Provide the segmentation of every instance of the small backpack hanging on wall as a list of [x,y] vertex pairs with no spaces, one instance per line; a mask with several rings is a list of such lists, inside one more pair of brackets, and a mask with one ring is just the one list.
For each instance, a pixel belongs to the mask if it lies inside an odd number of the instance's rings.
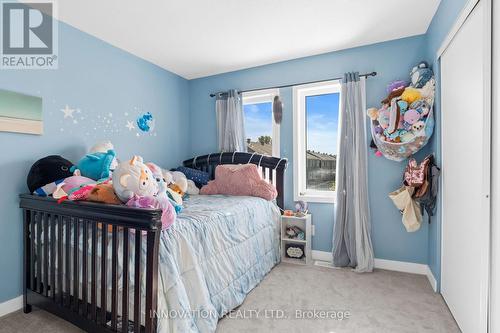
[[415,189],[413,196],[414,200],[421,206],[421,208],[427,212],[429,224],[430,223],[435,209],[438,191],[440,168],[435,164],[433,155],[428,155],[420,164],[413,158],[409,159],[407,166],[404,173],[404,185],[414,187]]
[[383,156],[393,161],[401,161],[414,154],[426,145],[433,132],[434,124],[433,106],[435,91],[435,82],[432,71],[424,61],[413,68],[410,75],[411,82],[401,81],[394,81],[387,88],[388,95],[382,102],[381,109],[371,108],[366,111],[371,120],[371,131],[374,143]]

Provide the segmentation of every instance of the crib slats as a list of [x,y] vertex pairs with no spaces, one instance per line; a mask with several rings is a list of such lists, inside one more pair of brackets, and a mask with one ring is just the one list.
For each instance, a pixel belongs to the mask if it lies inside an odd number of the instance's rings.
[[129,299],[129,229],[124,227],[123,232],[123,258],[122,291],[122,332],[128,332],[128,321]]
[[35,227],[36,223],[35,219],[36,219],[35,213],[32,209],[30,212],[30,289],[35,291],[35,238],[36,232]]
[[55,300],[56,296],[55,274],[56,252],[56,218],[53,214],[50,217],[50,291],[52,299]]
[[41,287],[42,271],[41,245],[42,245],[41,233],[42,229],[41,226],[43,221],[41,213],[37,213],[35,219],[36,219],[37,239],[37,244],[36,259],[37,263],[36,282],[37,287],[36,289],[38,293],[42,293]]
[[141,296],[140,292],[141,274],[141,253],[142,231],[135,229],[135,260],[134,283],[134,332],[140,332],[140,325],[141,319],[140,321],[141,311]]
[[97,280],[97,264],[96,260],[97,254],[97,223],[93,222],[92,225],[92,229],[91,262],[91,319],[96,322],[97,318],[97,314],[96,312],[97,306],[97,290],[96,286]]
[[83,232],[83,236],[82,234],[83,239],[82,254],[82,312],[83,316],[87,317],[88,307],[87,301],[87,297],[88,293],[87,292],[88,274],[87,270],[88,260],[88,224],[85,219],[82,224]]
[[117,287],[117,274],[118,240],[118,233],[117,226],[113,224],[112,229],[112,281],[111,304],[111,326],[112,330],[117,331],[117,303],[118,299],[117,298],[118,294]]
[[[55,313],[89,331],[117,331],[128,332],[130,322],[130,331],[141,332],[155,332],[157,325],[156,315],[158,283],[158,247],[160,235],[158,213],[151,214],[150,225],[133,226],[125,223],[121,225],[120,217],[118,210],[115,219],[99,218],[95,221],[95,216],[70,212],[72,203],[65,203],[52,210],[43,207],[27,208],[23,206],[25,202],[36,205],[47,205],[47,199],[27,198],[22,197],[23,221],[23,303],[25,312],[31,312],[31,303],[43,309]],[[129,289],[134,282],[134,291]],[[145,289],[140,285],[145,281]],[[146,221],[147,213],[141,222]],[[145,308],[146,316],[141,313]]]
[[73,236],[74,236],[73,251],[73,307],[75,312],[79,312],[79,253],[79,219],[75,218],[73,223],[74,227]]
[[23,210],[23,254],[24,258],[23,263],[23,309],[24,313],[30,312],[30,307],[27,301],[27,289],[31,287],[30,285],[31,277],[30,264],[29,264],[31,260],[30,255],[30,250],[29,233],[28,231],[31,223],[30,218],[30,212],[27,210]]
[[49,272],[48,274],[49,261],[48,252],[50,244],[49,245],[48,237],[49,229],[48,224],[49,216],[45,214],[43,214],[43,236],[44,240],[43,245],[43,274],[42,272],[43,278],[43,292],[47,298],[48,296],[48,278]]
[[64,223],[63,219],[60,215],[57,220],[58,224],[58,239],[57,246],[58,250],[57,261],[57,283],[58,299],[58,303],[63,306],[63,248],[63,233]]
[[65,259],[65,292],[66,300],[65,302],[67,307],[70,307],[71,303],[71,299],[70,297],[71,293],[71,289],[70,285],[71,281],[71,223],[70,218],[65,218],[66,223],[65,232],[65,255],[64,253]]
[[[157,278],[158,268],[158,245],[159,241],[154,238],[159,238],[160,232],[148,232],[147,237],[146,272],[146,309],[156,309],[157,301],[157,288],[158,282]],[[156,332],[156,328],[157,318],[151,313],[146,313],[145,318],[145,332]]]
[[100,302],[101,308],[101,324],[106,326],[107,321],[106,316],[107,318],[107,254],[108,232],[107,230],[109,226],[105,223],[101,223],[101,232],[102,236],[101,245],[101,304]]

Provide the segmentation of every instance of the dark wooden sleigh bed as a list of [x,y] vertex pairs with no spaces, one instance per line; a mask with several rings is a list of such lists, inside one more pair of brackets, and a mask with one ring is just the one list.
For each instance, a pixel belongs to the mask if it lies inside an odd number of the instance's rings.
[[[30,313],[32,305],[50,312],[89,332],[156,332],[157,320],[154,315],[157,308],[158,280],[158,252],[161,229],[161,210],[135,209],[124,206],[109,205],[86,202],[64,202],[59,204],[53,199],[23,193],[20,197],[20,206],[23,211],[23,237],[24,241],[23,290],[24,312]],[[241,164],[252,163],[261,167],[263,176],[276,186],[278,194],[277,205],[283,209],[284,175],[288,160],[263,155],[237,152],[233,153],[217,153],[200,156],[184,161],[184,166],[206,171],[213,177],[216,166],[222,164]],[[145,279],[145,288],[130,288],[132,280],[134,286],[140,285],[141,279]],[[128,260],[122,260],[133,256],[134,264],[130,265]],[[119,257],[123,263],[120,272],[118,268]],[[127,245],[133,241],[133,250]],[[141,253],[145,244],[146,254]],[[111,289],[107,282],[111,278]],[[99,294],[97,289],[106,291]],[[118,247],[120,241],[124,246]]]

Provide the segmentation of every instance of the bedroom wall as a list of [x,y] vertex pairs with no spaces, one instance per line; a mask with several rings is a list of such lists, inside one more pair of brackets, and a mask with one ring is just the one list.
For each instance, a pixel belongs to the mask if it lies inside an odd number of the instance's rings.
[[[436,123],[434,135],[430,142],[431,149],[436,152],[436,161],[439,166],[441,163],[441,142],[440,138],[441,132],[440,91],[439,87],[440,81],[439,63],[436,54],[462,10],[470,0],[441,0],[439,7],[431,22],[426,34],[427,42],[427,58],[432,65],[435,72],[436,80],[437,84],[436,89],[435,105]],[[428,264],[439,285],[441,272],[441,200],[439,195],[435,217],[428,230]]]
[[[0,132],[0,144],[2,152],[0,156],[0,187],[2,191],[0,203],[0,304],[21,294],[22,270],[22,226],[21,213],[18,207],[18,193],[27,192],[26,179],[29,168],[35,160],[50,154],[60,154],[75,163],[97,140],[109,139],[114,143],[119,158],[128,159],[134,154],[140,154],[147,160],[152,160],[165,167],[173,167],[190,155],[188,104],[188,81],[65,24],[59,24],[59,70],[2,70],[0,74],[0,89],[8,90],[43,97],[44,134],[40,136]],[[127,120],[133,121],[140,113],[149,111],[156,117],[155,130],[152,134],[136,136],[136,130],[130,131],[125,127]],[[81,112],[74,112],[74,118],[64,118],[61,110],[67,105]]]
[[[380,101],[385,94],[385,87],[390,81],[400,78],[408,78],[411,67],[427,57],[426,36],[418,36],[293,60],[189,81],[191,129],[191,149],[194,156],[217,151],[214,106],[214,99],[209,97],[209,93],[232,88],[245,89],[273,86],[338,77],[347,71],[357,71],[361,73],[377,71],[378,75],[367,80],[367,106],[378,106]],[[428,226],[425,222],[419,232],[407,233],[401,222],[401,215],[386,195],[400,186],[404,164],[377,157],[370,151],[369,156],[369,192],[372,217],[372,237],[376,258],[421,263],[428,263]],[[292,88],[287,88],[280,91],[285,107],[281,131],[281,155],[289,159],[289,167],[286,173],[286,184],[285,202],[287,207],[293,207],[293,170],[294,166],[292,128]],[[313,250],[331,251],[334,209],[334,204],[309,204],[317,234],[313,238]],[[425,154],[428,150],[419,152],[419,156]]]

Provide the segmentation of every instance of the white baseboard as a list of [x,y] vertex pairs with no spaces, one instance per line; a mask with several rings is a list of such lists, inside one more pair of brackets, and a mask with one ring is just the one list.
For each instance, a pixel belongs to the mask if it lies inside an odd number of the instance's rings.
[[430,283],[433,290],[437,293],[438,291],[437,285],[437,281],[434,276],[429,266],[427,266],[427,271],[426,275]]
[[[437,282],[430,269],[428,265],[417,263],[405,262],[374,258],[374,267],[380,269],[409,273],[422,275],[426,275],[430,283],[433,290],[437,293]],[[332,254],[331,252],[312,250],[312,259],[332,263]]]
[[21,295],[17,297],[9,300],[2,303],[0,303],[0,317],[1,317],[15,311],[20,310],[23,306],[23,295]]

